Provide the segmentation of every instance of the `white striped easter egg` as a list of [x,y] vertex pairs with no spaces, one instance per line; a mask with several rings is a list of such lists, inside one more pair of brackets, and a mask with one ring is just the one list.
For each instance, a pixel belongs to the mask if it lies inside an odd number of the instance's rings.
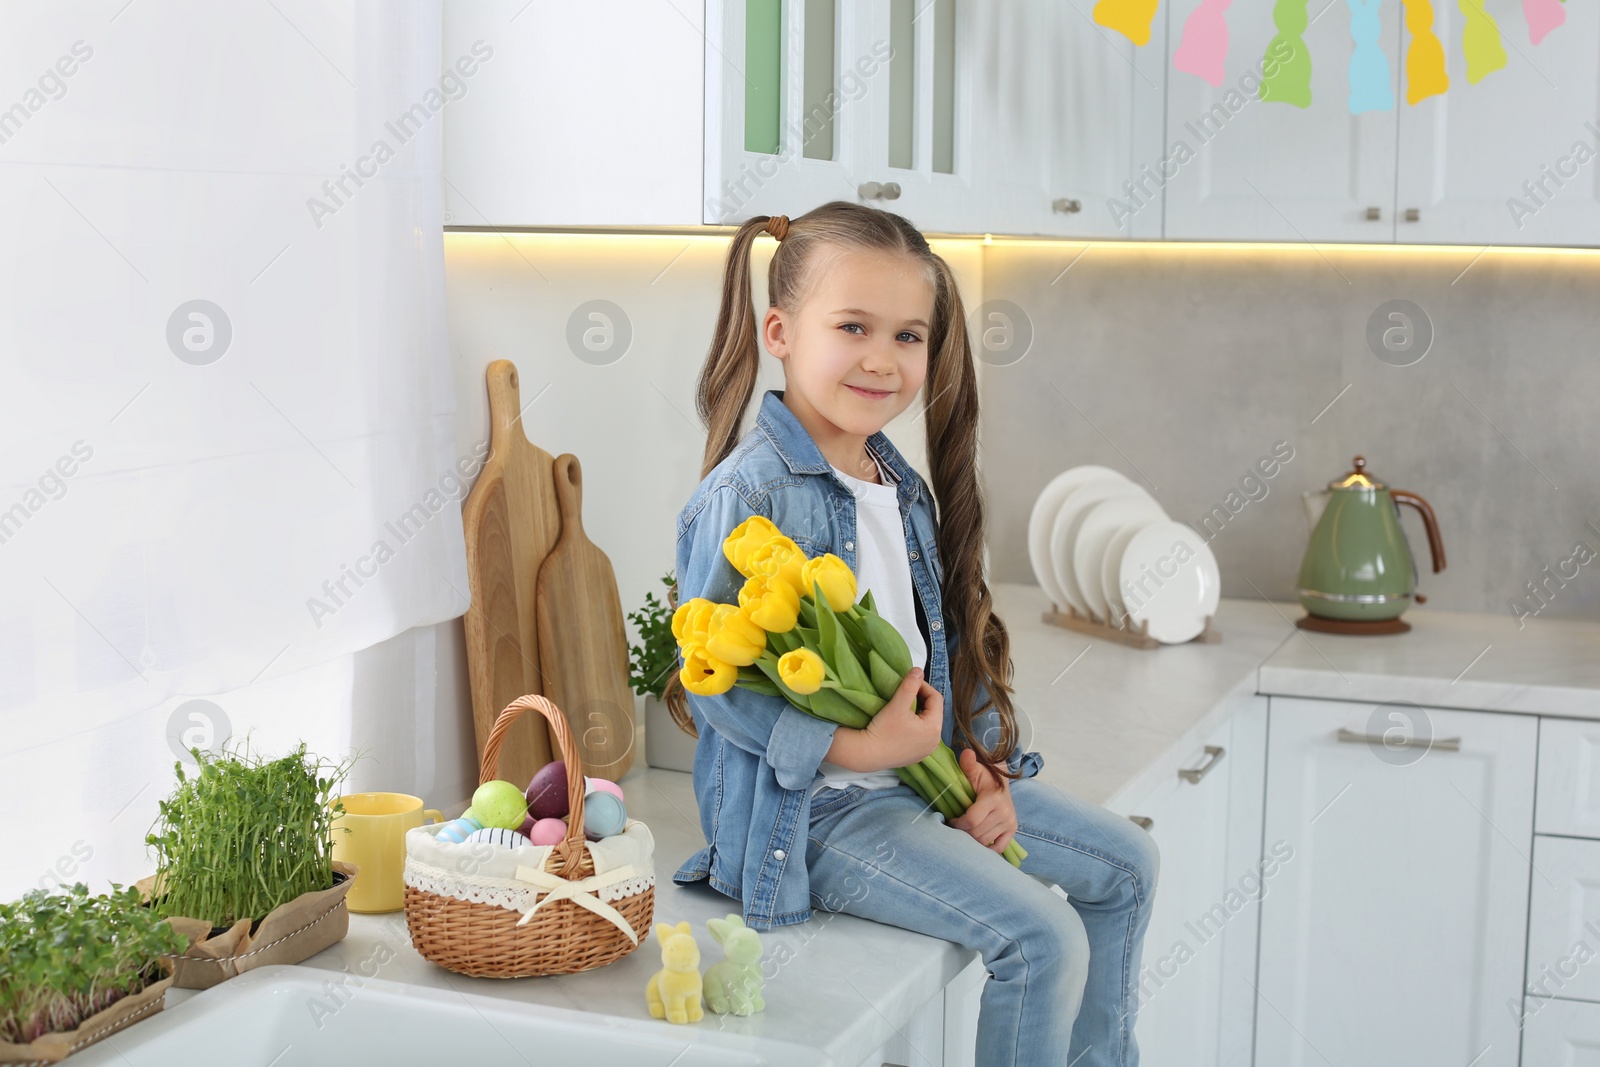
[[481,828],[469,835],[466,839],[466,843],[482,842],[509,847],[517,847],[523,845],[531,844],[530,839],[518,831],[499,827]]

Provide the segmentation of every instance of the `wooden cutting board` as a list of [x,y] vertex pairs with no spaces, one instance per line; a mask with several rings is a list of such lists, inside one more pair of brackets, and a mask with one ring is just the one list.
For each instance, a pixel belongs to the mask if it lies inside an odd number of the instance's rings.
[[561,515],[561,535],[540,566],[535,597],[541,671],[546,685],[543,694],[565,713],[588,775],[616,781],[626,773],[633,759],[635,698],[629,680],[629,661],[624,616],[612,566],[604,553],[588,539],[581,523],[582,479],[578,458],[569,453],[556,458],[552,472]]
[[[486,369],[490,430],[490,455],[462,508],[472,605],[464,617],[475,732],[479,761],[498,713],[520,696],[537,693],[553,700],[541,677],[534,587],[542,564],[560,536],[561,522],[553,475],[553,456],[529,442],[525,434],[517,370],[510,360],[496,360]],[[542,715],[522,715],[503,740],[498,776],[524,787],[536,771],[554,758]]]

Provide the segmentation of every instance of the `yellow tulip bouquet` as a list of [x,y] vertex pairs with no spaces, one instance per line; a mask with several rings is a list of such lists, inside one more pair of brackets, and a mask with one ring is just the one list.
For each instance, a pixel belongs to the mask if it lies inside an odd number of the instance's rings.
[[[845,561],[830,553],[811,559],[767,518],[755,515],[739,525],[723,542],[723,553],[745,581],[736,606],[696,597],[678,606],[671,625],[684,661],[679,676],[687,692],[707,696],[720,695],[735,686],[781,698],[813,716],[851,728],[864,729],[897,689],[912,667],[909,649],[900,633],[877,613],[870,590],[857,602],[857,580]],[[952,749],[942,741],[933,755],[894,772],[947,820],[960,817],[974,801],[975,794]],[[1027,852],[1013,839],[1002,854],[1018,867]]]

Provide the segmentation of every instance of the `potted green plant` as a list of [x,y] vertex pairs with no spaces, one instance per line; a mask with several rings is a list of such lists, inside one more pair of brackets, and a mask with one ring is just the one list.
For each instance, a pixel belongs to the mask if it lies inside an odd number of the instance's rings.
[[113,883],[109,893],[91,896],[81,882],[51,894],[40,888],[0,908],[0,1063],[52,1063],[163,1008],[166,989],[173,983],[160,962],[165,955],[183,950],[186,939],[142,903],[140,891]]
[[[673,719],[663,698],[666,684],[678,661],[677,644],[671,629],[672,607],[647,590],[644,608],[627,615],[638,631],[640,644],[630,647],[630,681],[636,693],[644,697],[646,761],[650,766],[692,772],[696,738],[682,730]],[[661,580],[670,589],[676,586],[675,574],[670,570]]]
[[344,810],[336,800],[353,759],[334,763],[307,754],[305,743],[277,760],[255,756],[243,742],[217,756],[193,748],[197,768],[186,775],[182,763],[176,763],[177,787],[160,805],[155,830],[145,838],[158,857],[157,874],[138,883],[154,911],[196,942],[175,959],[175,984],[180,988],[206,988],[260,965],[299,962],[342,939],[349,928],[345,897],[356,868],[331,860],[332,820]]

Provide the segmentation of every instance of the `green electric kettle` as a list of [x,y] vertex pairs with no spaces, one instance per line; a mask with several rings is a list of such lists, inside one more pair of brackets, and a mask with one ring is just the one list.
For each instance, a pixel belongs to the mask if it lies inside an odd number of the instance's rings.
[[1302,494],[1312,533],[1298,575],[1297,599],[1312,618],[1300,622],[1305,628],[1347,633],[1394,633],[1410,629],[1399,617],[1413,600],[1423,603],[1425,598],[1416,592],[1416,567],[1399,519],[1398,505],[1409,505],[1420,513],[1427,533],[1434,573],[1442,571],[1447,563],[1435,514],[1428,502],[1416,494],[1388,488],[1365,471],[1365,458],[1354,456],[1354,469],[1328,484],[1327,490]]

